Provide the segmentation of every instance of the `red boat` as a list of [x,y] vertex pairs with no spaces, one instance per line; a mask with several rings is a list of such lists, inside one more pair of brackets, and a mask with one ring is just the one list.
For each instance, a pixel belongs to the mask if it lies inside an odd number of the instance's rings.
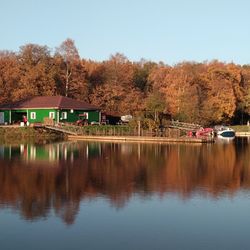
[[212,136],[214,135],[214,131],[213,128],[201,128],[195,131],[190,131],[188,132],[188,136],[193,137],[193,136],[198,137],[207,137]]

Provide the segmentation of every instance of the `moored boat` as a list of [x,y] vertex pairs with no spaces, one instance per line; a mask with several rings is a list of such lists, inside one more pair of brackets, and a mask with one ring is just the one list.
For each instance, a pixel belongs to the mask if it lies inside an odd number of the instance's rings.
[[187,135],[190,137],[203,138],[213,138],[214,134],[214,132],[213,128],[204,128],[202,127],[196,130],[192,130],[188,131]]
[[235,136],[235,131],[233,129],[226,126],[215,126],[214,129],[215,133],[218,137],[227,138],[234,138]]

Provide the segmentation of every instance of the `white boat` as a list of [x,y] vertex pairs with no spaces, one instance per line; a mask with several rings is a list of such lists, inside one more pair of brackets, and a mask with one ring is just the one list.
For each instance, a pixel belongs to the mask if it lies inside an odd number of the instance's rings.
[[214,129],[215,133],[218,137],[225,138],[234,138],[235,136],[235,131],[233,129],[226,126],[215,126]]

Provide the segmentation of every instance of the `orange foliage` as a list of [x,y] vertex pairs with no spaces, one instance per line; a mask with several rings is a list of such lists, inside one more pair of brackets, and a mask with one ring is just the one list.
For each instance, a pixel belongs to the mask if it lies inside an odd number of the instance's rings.
[[141,111],[146,107],[145,99],[156,90],[164,96],[166,106],[164,110],[173,118],[183,121],[200,123],[205,125],[219,123],[227,123],[238,118],[242,114],[250,114],[250,67],[236,65],[232,63],[227,64],[216,61],[205,63],[184,62],[171,67],[162,63],[156,63],[143,60],[139,62],[131,62],[123,55],[118,53],[112,56],[107,61],[99,62],[81,59],[73,40],[68,38],[56,49],[56,53],[52,55],[50,49],[46,46],[41,46],[34,44],[28,44],[21,47],[19,53],[0,52],[0,103],[4,103],[22,99],[30,96],[41,95],[66,95],[76,99],[88,101],[101,107],[105,111],[117,111],[123,114],[134,113]]

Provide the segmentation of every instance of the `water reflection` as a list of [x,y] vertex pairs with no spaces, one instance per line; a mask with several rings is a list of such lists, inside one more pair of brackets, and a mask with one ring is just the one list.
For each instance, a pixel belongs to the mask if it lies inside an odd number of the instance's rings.
[[53,212],[68,224],[74,223],[81,201],[101,197],[109,200],[111,205],[120,208],[124,207],[133,195],[137,195],[144,199],[153,195],[164,196],[174,193],[185,199],[197,195],[208,195],[215,198],[225,195],[234,195],[238,190],[250,188],[250,146],[246,139],[239,139],[229,143],[221,143],[202,145],[197,144],[193,145],[175,144],[170,145],[148,144],[143,144],[76,142],[66,142],[43,145],[27,144],[0,146],[0,198],[1,208],[10,207],[20,214],[27,220],[33,220],[48,217]]

